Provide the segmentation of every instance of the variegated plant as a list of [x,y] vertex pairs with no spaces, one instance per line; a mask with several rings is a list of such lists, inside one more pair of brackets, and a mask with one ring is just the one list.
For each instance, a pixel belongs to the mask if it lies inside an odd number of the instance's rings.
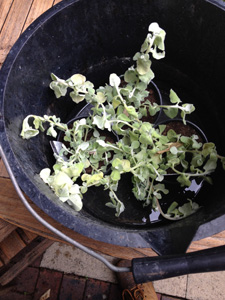
[[[132,173],[133,193],[138,201],[142,201],[144,206],[150,206],[155,210],[160,209],[159,200],[169,192],[163,182],[169,168],[178,175],[177,180],[181,186],[190,186],[190,178],[198,176],[210,181],[209,176],[216,168],[218,158],[224,163],[224,158],[219,156],[213,143],[207,143],[203,144],[197,141],[198,136],[186,137],[171,130],[167,134],[163,134],[166,125],[159,125],[156,129],[152,123],[142,121],[142,117],[149,113],[152,117],[162,108],[168,117],[175,118],[179,112],[185,125],[186,115],[192,113],[195,109],[193,105],[189,103],[183,104],[176,93],[171,89],[170,94],[171,105],[152,104],[149,100],[142,102],[148,95],[147,87],[154,77],[151,59],[162,59],[165,55],[164,39],[166,34],[164,30],[159,27],[156,22],[149,25],[149,32],[139,52],[135,54],[133,58],[134,64],[123,75],[123,85],[120,77],[114,73],[109,76],[109,83],[96,89],[92,83],[86,80],[85,75],[76,74],[66,80],[60,78],[53,74],[50,88],[54,91],[56,98],[64,97],[69,90],[71,99],[76,103],[84,101],[92,105],[91,113],[87,118],[83,118],[74,122],[71,128],[55,116],[43,116],[29,115],[24,119],[21,134],[22,138],[28,139],[37,135],[41,131],[45,131],[45,122],[48,126],[47,134],[56,139],[57,133],[56,129],[64,132],[64,144],[59,155],[55,154],[56,162],[51,171],[48,167],[40,171],[40,176],[52,189],[62,202],[66,202],[78,211],[82,208],[82,197],[91,186],[102,186],[109,191],[111,202],[107,202],[106,205],[116,210],[117,217],[126,209],[118,197],[117,190],[119,182],[124,173]],[[171,219],[179,219],[193,213],[199,205],[190,201],[179,208],[174,202],[166,213],[161,211],[164,217]],[[113,131],[120,137],[113,142],[107,142],[103,133],[106,129],[109,133]],[[192,154],[192,159],[187,162],[186,153]],[[105,171],[110,164],[110,172]],[[182,165],[182,171],[176,167]],[[80,185],[77,178],[81,178]]]

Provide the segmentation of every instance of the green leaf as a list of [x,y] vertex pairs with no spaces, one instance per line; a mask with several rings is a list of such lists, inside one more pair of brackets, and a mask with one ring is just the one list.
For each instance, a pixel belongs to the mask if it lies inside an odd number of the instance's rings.
[[132,121],[131,120],[126,114],[122,113],[118,115],[117,119],[120,120],[128,122]]
[[167,211],[167,215],[165,215],[166,219],[168,215],[174,215],[174,217],[168,219],[173,220],[178,220],[182,218],[184,218],[192,214],[198,210],[199,209],[199,205],[195,202],[190,201],[188,198],[189,202],[182,205],[183,206],[178,207],[178,203],[177,202],[173,202],[170,207],[169,207]]
[[81,198],[79,194],[73,194],[69,196],[67,201],[68,201],[69,204],[72,205],[73,209],[76,211],[80,211],[82,209],[83,205],[82,199]]
[[181,102],[181,101],[177,94],[176,94],[171,88],[169,96],[170,98],[171,103],[176,104]]
[[122,202],[118,202],[116,206],[116,212],[115,216],[119,217],[121,213],[125,210],[125,207],[123,203]]
[[99,139],[95,141],[101,146],[105,148],[105,147],[109,147],[111,146],[104,141],[105,140]]
[[138,81],[138,78],[135,70],[130,68],[130,69],[127,70],[124,75],[124,80],[129,83],[134,83]]
[[172,129],[168,129],[170,130],[167,132],[167,137],[169,140],[169,141],[173,142],[177,141],[177,136],[178,136],[176,132]]
[[67,174],[70,178],[74,178],[72,179],[74,180],[79,177],[84,168],[84,163],[82,162],[78,163],[76,163],[71,166],[67,167],[62,167],[62,169],[61,170]]
[[117,170],[120,171],[129,172],[130,170],[130,162],[129,160],[116,158],[112,161],[112,167]]
[[120,180],[121,176],[119,171],[117,170],[113,170],[110,176],[113,181],[117,181]]
[[184,174],[180,174],[182,175],[178,176],[177,181],[180,183],[181,187],[187,186],[188,188],[191,184],[191,180],[190,182],[189,176],[188,176]]
[[106,97],[103,92],[97,92],[96,98],[94,99],[96,99],[98,103],[104,103],[106,101]]
[[166,125],[164,124],[162,124],[158,126],[159,128],[160,133],[161,135],[164,131],[166,127]]
[[81,178],[83,182],[84,180],[87,184],[88,185],[92,185],[98,183],[99,183],[99,182],[103,177],[104,176],[103,172],[99,172],[92,175],[88,174],[83,174]]
[[199,167],[203,165],[204,160],[201,154],[197,153],[198,154],[194,154],[192,158],[191,164],[195,167]]
[[138,52],[133,56],[133,60],[135,61],[139,60],[138,59],[142,54],[143,53]]
[[110,73],[109,82],[112,87],[119,87],[119,86],[121,82],[120,78],[114,73],[112,73],[111,75]]
[[169,107],[163,110],[164,112],[168,117],[172,119],[176,117],[178,113],[178,108],[176,107]]
[[144,133],[140,135],[140,139],[139,140],[142,144],[147,145],[152,145],[153,142],[151,137],[149,137],[151,136],[145,133]]
[[154,79],[155,76],[152,70],[150,69],[148,72],[142,75],[139,75],[139,79],[143,82],[147,84],[149,84],[152,79]]
[[138,141],[133,141],[131,144],[132,149],[136,150],[137,149],[140,147],[140,142]]
[[182,105],[183,109],[183,111],[187,114],[191,114],[195,109],[194,105],[192,104],[186,103]]
[[89,142],[83,142],[79,145],[79,149],[82,149],[80,150],[85,151],[89,146]]
[[54,91],[56,98],[60,98],[61,96],[65,96],[67,92],[68,85],[67,85],[66,81],[59,79],[61,81],[55,81],[51,82],[49,86],[50,86],[50,88]]
[[123,171],[128,172],[130,171],[130,161],[126,159],[123,159],[122,161],[122,165]]
[[211,154],[211,153],[215,151],[215,144],[213,143],[204,143],[203,146],[202,153],[204,157],[206,157]]
[[70,79],[73,83],[75,85],[83,85],[85,83],[86,79],[86,77],[80,74],[74,74]]
[[128,113],[130,115],[136,118],[138,118],[138,115],[134,107],[132,106],[126,106],[126,110]]
[[100,116],[97,115],[93,117],[93,124],[98,125],[96,126],[100,129],[104,129],[104,125],[105,121],[104,123],[104,118]]
[[50,126],[47,131],[46,134],[55,138],[57,137],[57,133],[53,127],[54,126]]
[[[142,47],[141,51],[143,50],[147,52],[145,53],[151,52],[154,58],[156,59],[160,59],[164,57],[165,57],[165,49],[164,42],[166,34],[164,30],[160,28],[158,24],[155,22],[154,22],[149,25],[149,30],[150,34],[147,37],[147,39]],[[147,48],[146,42],[148,42],[148,46]]]
[[35,129],[40,129],[38,130],[44,131],[43,123],[44,119],[41,117],[37,117],[37,115],[34,119],[33,123],[35,127]]
[[60,171],[56,173],[54,177],[54,180],[52,184],[53,186],[58,187],[65,185],[69,186],[70,187],[71,187],[73,183],[69,176],[65,173],[61,171]]
[[216,169],[217,165],[217,155],[216,155],[213,153],[211,153],[210,157],[206,163],[203,168],[206,172],[212,172]]
[[175,210],[178,206],[178,203],[175,201],[173,202],[172,203],[169,207],[167,211],[167,214],[173,214]]
[[121,103],[121,101],[116,98],[118,97],[114,97],[112,101],[113,108],[116,109]]
[[30,127],[30,128],[27,129],[22,131],[21,134],[21,135],[23,138],[24,139],[29,139],[33,137],[34,137],[39,134],[39,131]]
[[81,102],[85,99],[85,96],[83,95],[79,95],[77,92],[73,91],[71,93],[70,91],[70,96],[73,101],[77,104]]
[[144,75],[148,73],[150,71],[151,61],[143,55],[139,57],[137,61],[137,70],[140,75]]
[[158,184],[157,184],[154,186],[155,190],[162,192],[165,194],[168,194],[169,192],[168,188],[167,190],[164,184],[160,183]]
[[48,183],[48,180],[50,176],[51,172],[52,171],[48,168],[44,168],[46,169],[42,169],[40,173],[40,176],[42,180],[46,183]]
[[160,110],[160,108],[157,104],[157,103],[152,104],[154,105],[150,104],[148,108],[149,110],[149,112],[151,116],[155,116],[157,112],[161,111]]
[[29,124],[29,119],[32,118],[36,118],[36,116],[30,115],[29,115],[23,120],[22,129],[22,130],[20,134],[21,135],[23,139],[29,139],[39,134],[39,130],[37,129],[32,128]]
[[170,152],[174,155],[177,155],[178,151],[177,147],[173,146],[170,148]]
[[183,204],[185,205],[180,206],[178,210],[179,210],[179,212],[183,215],[181,216],[186,217],[192,214],[199,209],[199,205],[198,204],[194,202],[192,204],[192,201],[188,201],[190,202]]

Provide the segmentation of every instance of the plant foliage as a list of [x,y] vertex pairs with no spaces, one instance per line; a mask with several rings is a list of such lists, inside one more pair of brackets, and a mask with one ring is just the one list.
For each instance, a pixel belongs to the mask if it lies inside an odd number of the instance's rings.
[[[44,131],[47,123],[47,134],[56,139],[58,129],[64,133],[64,142],[59,154],[55,154],[56,162],[52,170],[45,168],[40,173],[41,178],[49,185],[62,202],[66,202],[78,211],[82,208],[82,197],[91,186],[102,186],[109,191],[110,202],[105,204],[115,210],[118,217],[126,208],[117,195],[118,184],[124,173],[132,173],[133,192],[137,200],[142,202],[144,206],[151,206],[154,211],[160,209],[159,201],[168,191],[164,183],[164,179],[169,169],[178,175],[177,180],[181,186],[190,186],[192,177],[199,176],[210,182],[209,175],[216,169],[218,158],[224,163],[225,159],[217,155],[216,146],[212,143],[199,143],[196,136],[186,137],[172,130],[164,133],[166,125],[160,125],[156,127],[151,123],[142,121],[142,117],[149,113],[152,117],[162,109],[167,116],[173,119],[180,113],[185,125],[186,123],[186,116],[194,111],[194,104],[187,103],[183,104],[176,93],[171,89],[170,94],[171,105],[163,105],[145,100],[149,94],[148,85],[155,76],[151,68],[152,63],[151,59],[162,59],[165,55],[165,49],[164,42],[166,34],[156,22],[149,25],[149,31],[139,51],[133,57],[134,64],[120,77],[114,73],[109,76],[109,83],[96,89],[92,83],[86,79],[85,75],[76,74],[66,80],[58,78],[55,74],[51,74],[52,81],[49,87],[54,91],[56,98],[64,97],[68,92],[72,100],[76,103],[84,101],[93,105],[89,117],[77,120],[70,127],[55,116],[43,116],[29,115],[24,119],[21,134],[22,138],[29,139]],[[176,220],[195,212],[199,205],[190,201],[181,207],[177,207],[177,203],[173,203],[166,213],[160,211],[164,217]],[[115,132],[120,138],[112,142],[107,141],[105,132]],[[191,159],[187,160],[187,155],[191,155]],[[110,164],[110,172],[107,171]]]

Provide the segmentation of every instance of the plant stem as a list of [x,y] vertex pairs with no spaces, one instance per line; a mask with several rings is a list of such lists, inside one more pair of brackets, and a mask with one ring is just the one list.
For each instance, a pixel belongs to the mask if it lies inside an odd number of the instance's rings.
[[148,195],[146,201],[147,203],[149,199],[151,194],[152,194],[153,187],[154,179],[151,181],[150,187],[148,193]]
[[183,175],[193,177],[200,177],[208,175],[212,173],[214,171],[206,171],[202,173],[194,173],[196,174],[192,173],[189,173],[181,172],[176,169],[173,167],[170,168],[176,173],[180,175]]

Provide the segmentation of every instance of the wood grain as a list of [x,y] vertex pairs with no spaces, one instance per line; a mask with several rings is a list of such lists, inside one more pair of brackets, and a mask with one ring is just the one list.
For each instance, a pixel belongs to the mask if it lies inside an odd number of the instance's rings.
[[[33,217],[27,210],[19,198],[11,183],[10,179],[4,178],[0,178],[0,186],[2,186],[0,193],[0,203],[2,208],[0,211],[0,218],[1,218],[10,223],[39,235],[46,237],[53,240],[63,242],[60,238],[50,231]],[[85,237],[65,227],[54,220],[48,216],[42,211],[38,208],[30,201],[29,202],[31,205],[36,211],[36,212],[53,226],[77,241],[86,246],[106,254],[120,258],[130,259],[136,257],[140,257],[148,255],[151,256],[155,256],[156,255],[154,251],[150,249],[143,249],[129,248],[117,246],[113,246],[110,244],[105,243],[96,241],[92,239]]]
[[35,20],[43,13],[53,6],[54,1],[52,0],[34,0],[32,4],[31,8],[29,12],[26,20],[22,30],[23,31]]
[[41,241],[40,238],[38,240],[34,240],[29,246],[25,248],[17,254],[14,257],[11,261],[10,264],[1,270],[0,280],[0,284],[3,286],[7,284],[11,281],[17,276],[27,267],[36,260],[39,256],[43,254],[43,253],[53,242],[47,239],[41,239]]
[[[48,238],[53,240],[63,242],[60,238],[54,234],[41,224],[29,213],[20,200],[13,187],[10,179],[4,178],[0,178],[0,186],[4,186],[0,193],[0,201],[2,209],[0,211],[0,218],[17,226],[34,233]],[[120,247],[101,242],[96,241],[83,236],[73,231],[66,228],[48,216],[42,211],[39,209],[30,201],[31,206],[47,221],[52,225],[72,238],[84,245],[100,252],[119,258],[130,259],[137,257],[148,256],[156,256],[156,253],[151,249],[144,249]],[[206,238],[199,241],[192,242],[188,250],[188,252],[196,251],[221,245],[225,245],[225,231],[222,232],[211,237]]]
[[2,160],[0,158],[0,177],[10,178],[9,177],[8,173],[4,165]]
[[8,14],[1,32],[0,37],[0,62],[4,61],[9,51],[19,37],[21,33],[29,11],[32,3],[32,0],[14,0]]
[[3,261],[6,263],[26,246],[25,242],[21,239],[16,231],[13,231],[2,243],[1,241],[0,247],[1,251],[6,254],[6,261]]
[[5,220],[0,220],[0,242],[1,242],[11,234],[17,227],[9,223],[4,221]]
[[11,0],[6,1],[0,1],[0,15],[1,13],[0,22],[0,34],[2,29],[2,28],[5,22],[7,16],[9,12],[11,6],[13,2],[13,0]]
[[63,0],[54,0],[54,5],[62,1]]

